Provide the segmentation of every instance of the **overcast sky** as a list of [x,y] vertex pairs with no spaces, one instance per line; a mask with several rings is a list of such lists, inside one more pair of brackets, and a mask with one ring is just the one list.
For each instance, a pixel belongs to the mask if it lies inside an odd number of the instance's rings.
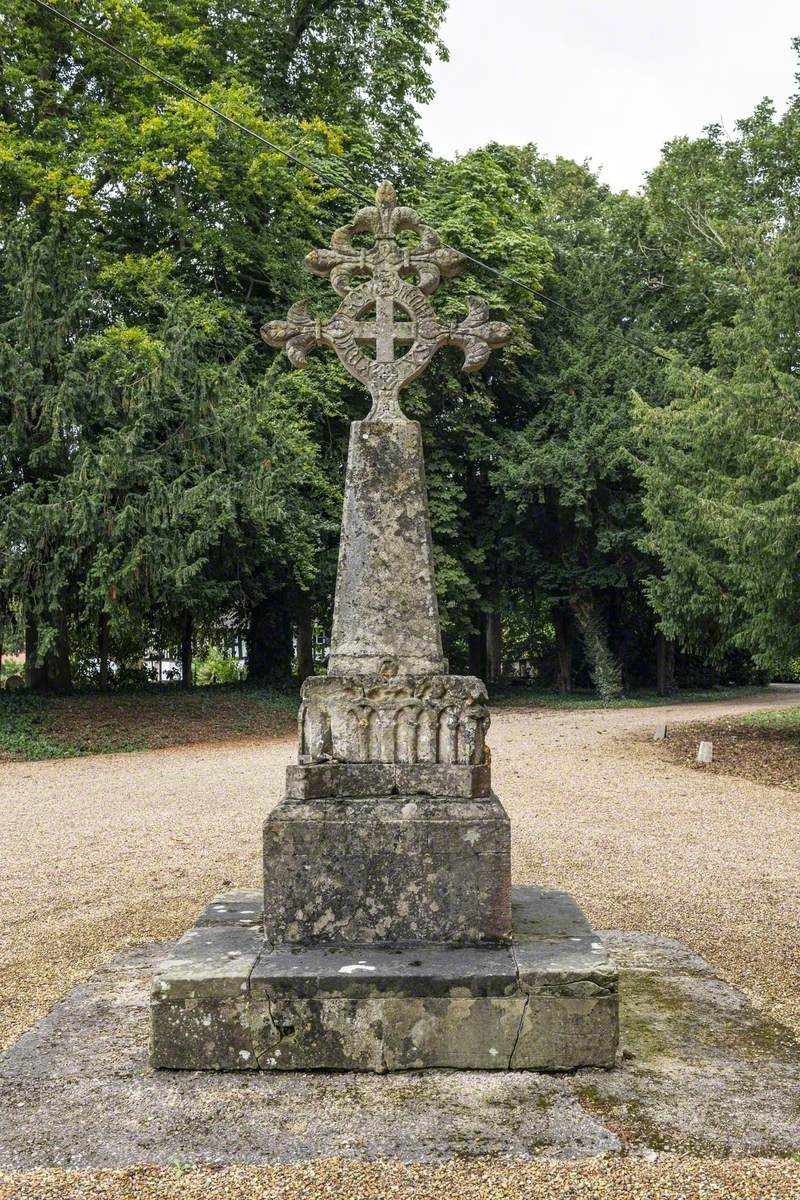
[[437,98],[422,114],[423,130],[435,153],[449,157],[492,140],[513,143],[535,142],[544,154],[591,160],[605,181],[615,188],[637,189],[645,172],[656,164],[664,141],[681,134],[697,135],[707,123],[720,122],[731,130],[737,118],[748,114],[764,95],[771,96],[780,109],[795,91],[796,62],[789,41],[800,32],[799,0],[549,0],[452,0],[442,39],[450,50],[450,62],[433,65]]

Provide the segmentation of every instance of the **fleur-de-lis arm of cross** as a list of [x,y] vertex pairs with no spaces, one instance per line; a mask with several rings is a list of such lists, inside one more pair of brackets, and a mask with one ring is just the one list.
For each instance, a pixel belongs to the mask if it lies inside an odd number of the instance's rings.
[[321,343],[320,323],[308,313],[307,302],[297,302],[291,306],[285,320],[274,320],[266,324],[261,331],[262,338],[273,348],[284,348],[292,365],[297,368],[303,368],[308,365],[307,353]]
[[[512,336],[512,329],[507,323],[491,319],[488,305],[481,297],[467,295],[468,315],[459,323],[446,323],[435,317],[431,320],[419,323],[417,334],[418,340],[426,346],[424,363],[420,354],[422,371],[438,349],[447,346],[460,348],[465,356],[461,369],[468,373],[475,372],[485,365],[492,351],[508,343]],[[421,372],[417,372],[403,382],[409,382]]]
[[[376,193],[376,205],[362,208],[350,223],[337,229],[332,236],[330,248],[313,250],[304,259],[310,272],[324,277],[329,276],[332,287],[340,295],[345,295],[350,287],[381,269],[395,270],[402,277],[416,276],[418,288],[426,294],[432,294],[438,287],[442,279],[455,277],[465,269],[466,259],[453,248],[444,246],[435,230],[421,221],[415,210],[409,207],[397,205],[395,189],[387,182],[382,182]],[[354,245],[354,237],[370,233],[375,239],[375,245],[370,250]],[[397,239],[402,232],[411,232],[420,239],[415,246],[401,246]]]
[[362,383],[368,383],[371,360],[360,350],[359,342],[377,339],[374,322],[357,322],[340,308],[329,320],[325,321],[310,316],[306,301],[295,303],[290,309],[286,320],[276,320],[268,323],[261,329],[261,337],[270,345],[276,348],[284,348],[294,368],[305,368],[308,364],[307,353],[318,346],[326,346],[334,350],[348,371]]

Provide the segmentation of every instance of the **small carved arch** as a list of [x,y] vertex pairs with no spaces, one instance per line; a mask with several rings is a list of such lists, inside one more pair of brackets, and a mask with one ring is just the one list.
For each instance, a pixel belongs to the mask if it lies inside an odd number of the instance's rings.
[[459,710],[454,707],[446,707],[440,711],[438,726],[438,753],[437,760],[441,763],[458,763]]
[[438,761],[438,738],[439,718],[438,709],[426,705],[420,710],[417,725],[417,763],[434,763]]
[[372,756],[374,740],[375,710],[372,705],[361,705],[355,710],[357,722],[357,761],[364,762],[373,761]]
[[405,705],[398,710],[395,721],[395,756],[394,761],[405,764],[415,764],[417,760],[417,748],[420,712],[420,707],[416,705]]
[[462,711],[459,723],[459,733],[458,744],[459,762],[468,765],[481,765],[485,759],[485,738],[489,723],[488,710],[483,706],[472,705],[467,707]]
[[306,723],[307,739],[307,752],[312,761],[326,761],[332,757],[332,739],[330,717],[328,712],[322,708],[308,711]]
[[305,703],[301,703],[298,713],[298,761],[302,762],[307,754],[306,733],[306,724],[307,706]]

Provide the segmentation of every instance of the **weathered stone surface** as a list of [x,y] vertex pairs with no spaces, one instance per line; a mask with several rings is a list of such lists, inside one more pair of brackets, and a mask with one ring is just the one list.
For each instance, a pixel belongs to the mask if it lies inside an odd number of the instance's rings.
[[219,926],[239,925],[245,927],[261,927],[263,922],[263,896],[250,889],[234,889],[218,894],[199,916],[195,924],[196,928]]
[[491,774],[489,765],[471,766],[448,764],[417,764],[410,766],[376,763],[316,763],[287,767],[286,797],[290,799],[359,798],[397,795],[421,795],[468,799],[489,796],[491,792]]
[[[154,1067],[218,1070],[252,1069],[257,1065],[253,1051],[249,1009],[249,977],[264,946],[260,928],[239,926],[234,905],[227,911],[232,921],[214,927],[196,926],[184,935],[167,958],[160,963],[151,990],[151,1062]],[[251,892],[251,907],[258,909],[257,896]],[[228,905],[219,904],[217,911]]]
[[568,988],[555,981],[551,974],[552,991],[535,986],[530,988],[519,1030],[519,1036],[509,1062],[510,1068],[561,1071],[589,1065],[609,1068],[615,1065],[619,1036],[618,1013],[618,998],[616,990],[589,996],[566,995]]
[[396,675],[388,677],[374,674],[312,677],[303,684],[299,717],[298,760],[301,764],[322,762],[481,765],[489,762],[486,740],[490,719],[485,685],[476,677],[444,675]]
[[433,764],[397,765],[396,770],[396,789],[399,794],[476,798],[491,796],[491,770],[489,762],[480,765],[470,766],[443,763]]
[[264,895],[265,935],[270,942],[311,945],[320,943],[367,944],[440,943],[475,944],[507,941],[510,934],[510,828],[508,818],[496,796],[468,801],[416,795],[357,800],[283,800],[264,823]]
[[282,998],[262,1006],[254,1005],[254,1043],[261,1070],[371,1070],[375,1072],[428,1069],[432,1067],[490,1070],[508,1069],[526,1004],[519,995],[508,997],[388,997],[367,999],[331,999],[303,1000]]
[[528,886],[513,888],[512,893],[513,952],[521,988],[527,994],[556,993],[578,999],[616,993],[618,972],[617,964],[610,958],[603,942],[593,932],[581,909],[569,894],[550,889]]
[[510,947],[480,947],[427,946],[389,949],[370,946],[297,948],[280,946],[261,955],[250,979],[250,990],[254,999],[297,997],[302,999],[323,998],[363,999],[380,996],[438,998],[506,997],[518,992],[517,970]]
[[515,938],[526,942],[536,939],[556,939],[588,936],[592,931],[584,914],[572,896],[566,892],[534,886],[514,886],[512,894],[512,916]]
[[378,999],[328,999],[312,1000],[282,998],[252,1005],[253,1042],[259,1068],[263,1070],[348,1070],[381,1072],[385,1069],[383,1057],[383,1002]]
[[354,421],[351,427],[329,663],[329,675],[418,675],[445,672],[448,668],[442,652],[420,427],[417,421]]

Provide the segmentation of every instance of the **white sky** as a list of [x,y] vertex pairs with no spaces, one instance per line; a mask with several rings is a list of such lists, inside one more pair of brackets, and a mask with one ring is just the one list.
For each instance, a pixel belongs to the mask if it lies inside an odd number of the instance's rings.
[[549,0],[452,0],[442,39],[450,50],[450,62],[433,65],[437,98],[422,114],[422,128],[436,155],[451,156],[493,140],[510,143],[535,142],[545,155],[589,160],[613,188],[637,190],[644,173],[657,163],[662,145],[673,136],[699,134],[704,125],[718,121],[731,131],[737,118],[747,115],[765,94],[781,109],[796,89],[791,36],[800,34],[799,0]]

